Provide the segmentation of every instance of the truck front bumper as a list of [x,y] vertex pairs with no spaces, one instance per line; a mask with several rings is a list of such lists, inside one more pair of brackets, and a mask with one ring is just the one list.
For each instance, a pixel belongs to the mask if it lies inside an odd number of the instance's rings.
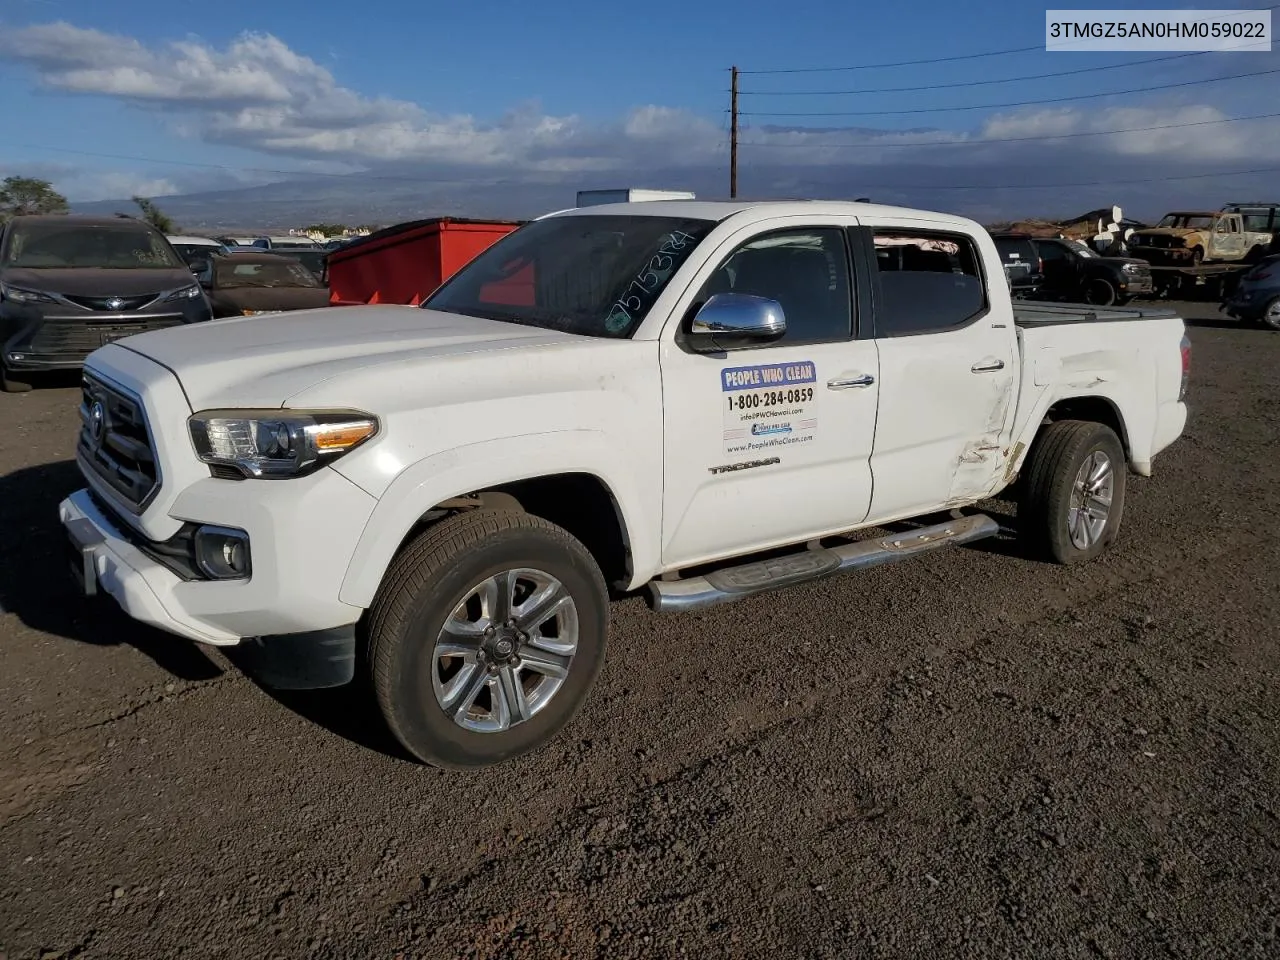
[[197,482],[180,495],[169,512],[193,528],[204,525],[245,532],[252,570],[245,579],[216,580],[203,575],[174,548],[175,541],[152,543],[120,518],[100,495],[83,488],[61,502],[58,513],[67,537],[72,573],[85,594],[108,594],[131,618],[196,642],[226,646],[245,640],[331,631],[356,624],[363,611],[338,599],[350,557],[376,501],[333,470],[322,470],[316,475],[291,481],[230,481],[211,478]]

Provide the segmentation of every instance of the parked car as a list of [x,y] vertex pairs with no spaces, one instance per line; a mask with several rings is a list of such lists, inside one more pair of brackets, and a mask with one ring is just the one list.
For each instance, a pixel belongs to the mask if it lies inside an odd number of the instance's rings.
[[[957,216],[856,203],[652,201],[577,208],[542,217],[501,239],[457,272],[421,306],[377,305],[302,312],[147,336],[94,353],[83,384],[86,407],[107,412],[104,431],[82,430],[80,465],[89,486],[59,504],[83,591],[110,594],[130,616],[201,643],[242,646],[240,662],[265,685],[319,687],[351,682],[360,661],[390,729],[422,761],[463,769],[500,762],[546,743],[578,712],[605,660],[610,592],[646,589],[658,611],[688,611],[997,534],[1001,523],[975,508],[1022,476],[1016,526],[1028,553],[1065,565],[1093,560],[1117,540],[1129,472],[1151,476],[1154,459],[1184,431],[1190,344],[1174,311],[1012,304],[996,245],[981,225]],[[123,470],[95,454],[106,446],[137,452]],[[836,640],[829,652],[857,676],[857,651]],[[717,618],[702,617],[706,643],[716,644]],[[854,539],[849,532],[890,526],[895,531]]]
[[1032,239],[1028,234],[1001,233],[992,235],[1009,282],[1011,292],[1016,299],[1032,298],[1039,294],[1044,282],[1043,265]]
[[1081,241],[1049,238],[1034,238],[1034,243],[1042,266],[1044,279],[1039,294],[1045,298],[1101,305],[1123,305],[1136,296],[1152,294],[1153,286],[1150,265],[1143,260],[1130,258],[1101,257]]
[[0,228],[0,384],[7,393],[31,389],[33,375],[44,371],[78,369],[88,354],[104,344],[144,331],[208,320],[212,309],[189,269],[157,229],[134,218],[95,218],[65,215],[14,217]]
[[210,238],[195,236],[168,236],[167,240],[178,254],[189,266],[212,256],[224,255],[229,252],[227,246],[219,241]]
[[294,259],[276,254],[253,252],[249,253],[232,253],[209,260],[199,266],[197,275],[208,296],[215,317],[246,316],[328,306],[329,292],[306,267]]
[[1228,315],[1240,320],[1255,323],[1280,331],[1280,255],[1273,255],[1265,258],[1239,279],[1232,294],[1222,308]]
[[304,236],[260,236],[253,241],[252,246],[264,250],[272,251],[279,249],[317,249],[321,247],[314,239]]

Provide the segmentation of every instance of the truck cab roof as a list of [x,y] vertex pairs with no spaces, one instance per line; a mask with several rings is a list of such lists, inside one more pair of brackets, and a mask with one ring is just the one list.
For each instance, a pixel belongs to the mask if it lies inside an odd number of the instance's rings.
[[976,222],[966,218],[943,213],[855,201],[810,199],[790,200],[660,200],[626,203],[602,204],[556,211],[540,218],[567,216],[660,216],[698,219],[718,222],[740,214],[755,214],[751,219],[793,215],[801,216],[819,213],[853,216],[887,217],[936,222],[973,230],[982,228]]

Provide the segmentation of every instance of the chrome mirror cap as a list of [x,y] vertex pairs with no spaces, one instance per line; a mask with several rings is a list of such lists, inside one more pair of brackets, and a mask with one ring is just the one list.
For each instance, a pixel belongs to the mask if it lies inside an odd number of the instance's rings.
[[718,293],[709,298],[694,316],[689,333],[692,341],[700,343],[704,341],[718,349],[754,342],[767,342],[777,340],[785,334],[786,326],[784,311],[780,303],[769,298],[737,293]]

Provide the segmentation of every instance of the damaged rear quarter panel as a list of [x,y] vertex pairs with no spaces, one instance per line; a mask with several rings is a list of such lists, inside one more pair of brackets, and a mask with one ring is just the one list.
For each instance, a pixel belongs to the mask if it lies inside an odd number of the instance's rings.
[[1025,363],[1013,433],[1013,445],[1002,481],[1011,483],[1020,469],[1048,411],[1058,402],[1080,398],[1098,398],[1108,401],[1121,421],[1130,466],[1138,472],[1147,472],[1162,394],[1160,366],[1165,360],[1163,342],[1178,343],[1183,328],[1181,319],[1153,320],[1139,323],[1129,322],[1070,324],[1019,329],[1019,338]]

